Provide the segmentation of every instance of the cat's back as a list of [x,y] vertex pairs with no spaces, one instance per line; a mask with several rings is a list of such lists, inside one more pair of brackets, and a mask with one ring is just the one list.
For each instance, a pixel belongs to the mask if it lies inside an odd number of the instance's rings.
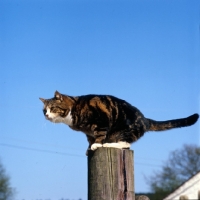
[[141,113],[140,112],[137,108],[133,106],[129,103],[124,100],[111,95],[103,95],[89,94],[87,95],[80,96],[77,98],[76,105],[76,110],[82,113],[92,111],[100,113],[101,112],[105,113],[107,115],[117,115],[121,113],[129,115],[133,115],[133,113],[137,112]]
[[128,104],[125,100],[117,98],[117,97],[110,95],[101,95],[93,94],[90,94],[86,95],[78,96],[76,103],[78,105],[82,105],[97,106],[101,106],[105,105],[107,107],[115,107],[119,105]]

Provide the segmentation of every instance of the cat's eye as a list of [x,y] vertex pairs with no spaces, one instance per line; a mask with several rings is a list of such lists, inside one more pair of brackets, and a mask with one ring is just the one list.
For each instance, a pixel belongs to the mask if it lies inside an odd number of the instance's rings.
[[53,112],[54,108],[55,107],[51,107],[50,110],[50,112]]
[[57,109],[56,107],[51,107],[50,112],[54,112],[55,113]]

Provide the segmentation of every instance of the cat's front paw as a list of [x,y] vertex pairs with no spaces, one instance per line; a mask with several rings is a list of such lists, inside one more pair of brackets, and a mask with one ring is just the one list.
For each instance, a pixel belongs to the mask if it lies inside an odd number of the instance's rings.
[[93,150],[93,151],[100,147],[102,147],[102,144],[97,143],[94,143],[93,145],[92,143],[91,150]]

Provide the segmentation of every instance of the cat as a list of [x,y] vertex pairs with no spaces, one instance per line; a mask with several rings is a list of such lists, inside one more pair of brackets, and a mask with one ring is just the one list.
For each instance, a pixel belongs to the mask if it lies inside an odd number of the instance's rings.
[[72,96],[64,95],[56,91],[53,98],[49,99],[39,98],[44,104],[43,112],[47,120],[56,123],[66,123],[72,130],[81,131],[86,134],[89,145],[88,149],[95,150],[100,147],[130,148],[131,143],[136,141],[148,131],[161,131],[193,125],[198,120],[199,116],[198,114],[194,114],[186,118],[176,119],[165,121],[155,121],[151,119],[145,118],[143,114],[138,109],[127,102],[126,101],[110,95],[87,95],[74,97]]

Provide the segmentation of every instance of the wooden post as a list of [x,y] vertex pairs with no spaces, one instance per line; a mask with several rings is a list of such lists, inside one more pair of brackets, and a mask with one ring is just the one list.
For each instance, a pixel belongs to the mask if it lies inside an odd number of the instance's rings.
[[141,195],[140,196],[136,196],[135,200],[150,200],[147,196]]
[[180,196],[179,200],[188,200],[188,199],[187,195],[184,195]]
[[133,169],[133,151],[129,150],[112,148],[108,148],[102,147],[104,148],[99,148],[95,151],[89,151],[88,154],[88,200],[135,200],[134,188]]

